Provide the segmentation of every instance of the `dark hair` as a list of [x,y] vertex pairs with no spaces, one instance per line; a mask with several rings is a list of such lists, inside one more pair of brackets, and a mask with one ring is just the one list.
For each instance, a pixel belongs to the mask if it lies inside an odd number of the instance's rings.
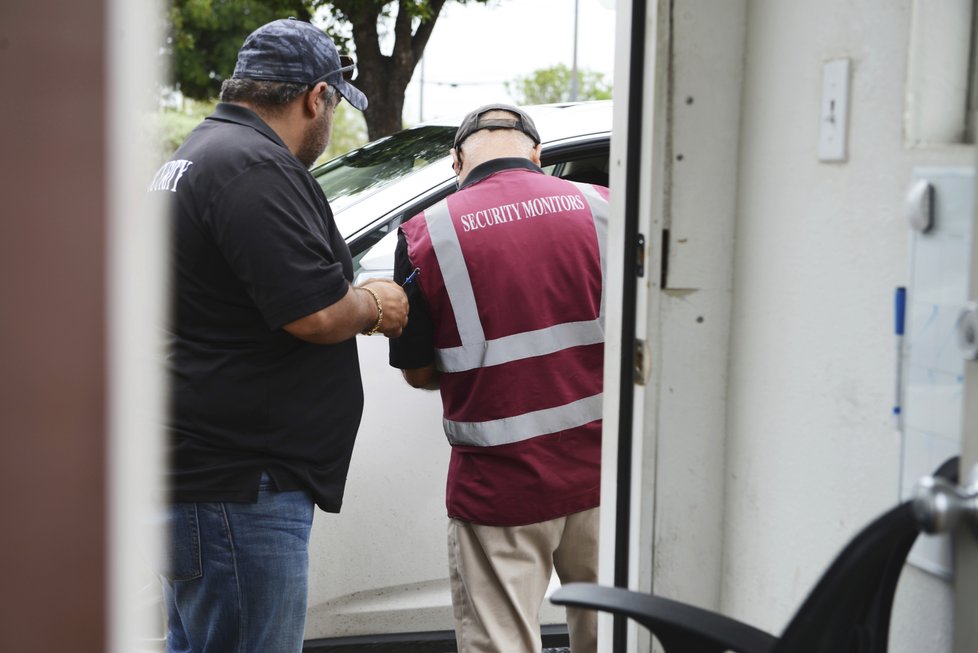
[[297,83],[234,78],[223,81],[219,99],[224,102],[246,102],[264,110],[273,112],[283,108],[309,89],[308,85]]

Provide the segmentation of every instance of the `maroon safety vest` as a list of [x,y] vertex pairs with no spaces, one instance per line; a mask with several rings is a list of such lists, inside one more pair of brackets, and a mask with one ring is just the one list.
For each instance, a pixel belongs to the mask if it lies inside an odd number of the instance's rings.
[[447,508],[451,517],[488,525],[516,525],[539,522],[599,505],[602,387],[604,336],[603,285],[609,192],[603,187],[569,182],[520,167],[498,171],[454,194],[402,225],[411,264],[420,268],[419,282],[434,323],[436,367],[440,370],[445,432],[453,447],[447,487]]

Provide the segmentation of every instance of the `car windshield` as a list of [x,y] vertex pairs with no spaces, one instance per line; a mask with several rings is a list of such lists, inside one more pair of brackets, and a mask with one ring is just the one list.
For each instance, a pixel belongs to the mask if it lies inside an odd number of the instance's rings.
[[332,160],[311,171],[322,187],[334,211],[339,212],[392,181],[425,167],[446,157],[452,144],[456,128],[449,126],[432,126],[428,125],[402,131]]

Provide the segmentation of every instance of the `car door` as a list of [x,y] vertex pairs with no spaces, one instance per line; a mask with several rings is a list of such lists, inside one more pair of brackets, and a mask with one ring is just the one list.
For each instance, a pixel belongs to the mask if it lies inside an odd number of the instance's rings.
[[[340,637],[398,637],[405,634],[427,633],[430,637],[449,637],[453,627],[447,559],[444,494],[450,448],[442,431],[440,394],[413,389],[404,382],[399,371],[389,366],[387,339],[375,336],[358,338],[365,399],[363,417],[348,478],[342,516],[317,512],[311,547],[309,608],[306,640]],[[395,209],[349,241],[356,265],[357,282],[373,277],[392,278],[397,226],[456,190],[454,180],[447,180]],[[577,181],[607,185],[609,134],[555,142],[544,150],[543,165],[546,172]],[[545,602],[541,617],[548,630],[565,631],[563,610]]]

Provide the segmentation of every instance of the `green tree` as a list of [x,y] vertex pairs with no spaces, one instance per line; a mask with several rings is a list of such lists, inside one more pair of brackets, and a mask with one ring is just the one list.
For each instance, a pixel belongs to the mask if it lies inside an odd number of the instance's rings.
[[[301,19],[324,16],[326,30],[343,51],[352,43],[358,66],[358,74],[353,83],[366,94],[371,103],[364,114],[368,136],[372,140],[401,130],[405,90],[422,55],[446,0],[172,0],[167,22],[167,51],[171,56],[175,83],[183,94],[196,99],[213,98],[218,94],[221,82],[233,72],[237,51],[247,34],[266,22],[291,15]],[[394,37],[390,55],[383,54],[381,43],[386,40],[389,31]],[[454,0],[459,3],[476,2],[484,3],[489,0]]]
[[[559,64],[552,67],[538,70],[505,83],[506,89],[519,104],[541,104],[567,102],[571,100],[571,86],[572,72],[565,64]],[[612,85],[606,82],[602,73],[586,70],[578,70],[578,100],[604,100],[612,98]]]
[[[208,115],[214,111],[216,100],[200,101],[186,99],[181,107],[161,108],[148,118],[146,147],[159,147],[157,155],[160,164],[169,159],[191,131]],[[317,161],[317,165],[361,146],[368,142],[363,115],[346,102],[339,104],[334,115],[332,135],[326,150]]]
[[196,100],[210,100],[218,95],[222,81],[231,76],[236,62],[237,52],[245,37],[259,26],[273,20],[290,16],[308,20],[317,6],[323,4],[323,0],[170,0],[171,4],[167,13],[165,54],[169,55],[174,81],[183,95]]

